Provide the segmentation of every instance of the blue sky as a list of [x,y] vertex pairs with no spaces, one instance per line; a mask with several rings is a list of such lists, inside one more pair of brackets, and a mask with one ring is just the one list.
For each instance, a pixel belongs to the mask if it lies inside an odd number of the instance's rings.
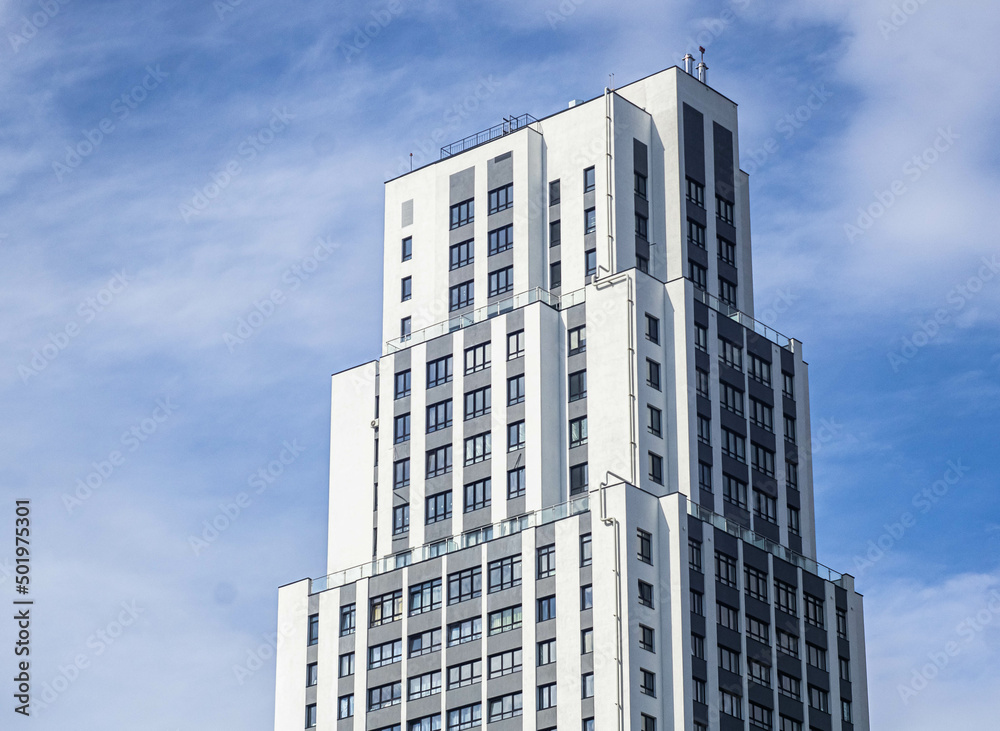
[[[602,92],[611,72],[618,85],[674,64],[698,45],[706,46],[712,85],[740,104],[743,167],[750,171],[758,318],[803,342],[810,366],[820,559],[856,576],[866,601],[873,726],[884,729],[980,728],[995,723],[1000,664],[1000,525],[996,455],[1000,396],[1000,254],[993,217],[1000,197],[997,129],[1000,11],[972,0],[657,2],[274,3],[265,0],[131,3],[0,0],[0,531],[8,548],[15,497],[34,500],[35,699],[49,699],[32,728],[270,729],[277,585],[324,573],[329,374],[378,355],[383,181],[414,160],[433,159],[437,147],[517,114],[545,115]],[[249,481],[284,451],[288,463],[271,482]],[[0,586],[12,596],[10,553],[0,554]],[[0,646],[13,641],[10,621],[0,623]]]

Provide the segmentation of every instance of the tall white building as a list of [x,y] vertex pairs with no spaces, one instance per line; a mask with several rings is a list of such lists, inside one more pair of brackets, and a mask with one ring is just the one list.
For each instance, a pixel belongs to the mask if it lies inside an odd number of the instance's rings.
[[747,175],[738,168],[737,105],[677,66],[539,120],[525,115],[442,149],[442,159],[385,184],[384,350],[378,359],[333,376],[328,575],[283,586],[280,590],[275,731],[397,731],[551,729],[574,731],[745,729],[842,731],[869,729],[862,602],[850,578],[816,563],[807,368],[800,345],[754,320]]

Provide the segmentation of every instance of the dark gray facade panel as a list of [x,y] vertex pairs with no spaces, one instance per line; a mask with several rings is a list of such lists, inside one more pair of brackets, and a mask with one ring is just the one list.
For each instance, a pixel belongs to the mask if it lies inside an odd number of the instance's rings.
[[633,138],[633,160],[634,170],[642,175],[648,176],[648,150],[646,145],[637,139]]
[[683,125],[684,159],[685,175],[704,185],[706,181],[705,160],[704,120],[702,113],[685,103],[682,111]]
[[713,149],[716,193],[731,203],[735,203],[735,167],[733,132],[713,121]]
[[744,343],[744,328],[736,322],[727,318],[719,315],[716,319],[718,335],[736,344],[742,348]]
[[475,168],[471,167],[453,174],[449,177],[449,194],[450,206],[474,197]]

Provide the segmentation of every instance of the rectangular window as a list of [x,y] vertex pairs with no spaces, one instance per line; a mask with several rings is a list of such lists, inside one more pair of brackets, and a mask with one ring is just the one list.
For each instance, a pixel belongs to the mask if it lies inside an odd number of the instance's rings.
[[771,687],[771,667],[752,658],[748,658],[748,673],[751,680],[760,685],[766,687]]
[[723,714],[734,717],[739,719],[743,719],[742,702],[742,697],[725,690],[720,690],[720,710]]
[[369,599],[369,626],[374,627],[400,620],[403,614],[402,607],[402,590],[397,590]]
[[593,589],[592,585],[586,585],[581,588],[580,594],[581,600],[581,605],[580,607],[581,611],[587,610],[593,608]]
[[590,208],[585,210],[584,230],[586,234],[594,233],[596,230],[596,208]]
[[649,470],[649,478],[653,483],[663,485],[663,460],[661,456],[652,452],[648,452]]
[[488,678],[491,679],[519,672],[522,670],[522,652],[521,647],[511,650],[495,654],[488,657]]
[[453,245],[449,247],[449,269],[453,270],[461,268],[474,262],[474,240],[470,239]]
[[782,392],[785,397],[792,399],[794,399],[794,375],[783,372],[783,377]]
[[481,567],[475,567],[452,573],[448,575],[448,604],[450,605],[473,599],[481,596]]
[[764,602],[768,602],[768,576],[766,572],[750,566],[744,566],[745,591],[751,597]]
[[789,533],[793,535],[800,535],[800,509],[789,506],[788,509],[789,529]]
[[692,614],[699,616],[704,616],[704,604],[703,606],[704,594],[695,590],[690,590],[690,602]]
[[490,636],[513,630],[522,626],[522,609],[521,605],[517,605],[492,612],[488,615],[488,632]]
[[561,262],[557,261],[550,264],[550,288],[553,289],[561,287]]
[[771,364],[767,361],[762,359],[754,354],[750,354],[749,359],[749,376],[755,380],[767,386],[771,386]]
[[513,245],[513,224],[506,225],[488,232],[488,255],[491,256],[511,249]]
[[593,653],[594,649],[594,634],[592,628],[586,628],[581,631],[581,655]]
[[467,420],[488,414],[491,410],[491,387],[487,386],[470,392],[465,393],[464,415],[464,419]]
[[412,298],[412,277],[408,277],[401,278],[401,301],[405,302]]
[[449,288],[449,311],[454,311],[474,305],[474,282],[470,280],[451,287]]
[[707,704],[707,687],[705,681],[695,678],[693,681],[693,700],[698,703]]
[[393,489],[401,489],[409,486],[410,482],[410,459],[404,459],[394,462],[393,469]]
[[751,701],[749,704],[749,723],[752,728],[763,729],[770,731],[773,729],[773,714],[771,709]]
[[403,398],[410,395],[411,389],[411,371],[408,369],[395,374],[395,399]]
[[523,420],[508,425],[507,430],[507,446],[508,452],[524,448],[526,439],[525,424]]
[[585,416],[570,420],[569,425],[569,447],[572,448],[580,446],[587,443],[587,417]]
[[686,178],[686,199],[692,203],[702,208],[705,207],[704,199],[705,193],[704,185],[690,178]]
[[742,674],[742,668],[740,660],[740,653],[725,647],[719,646],[719,667],[730,672],[737,674]]
[[709,418],[698,414],[697,421],[697,438],[699,442],[707,445],[711,445],[711,423]]
[[412,333],[412,321],[411,317],[403,317],[400,322],[400,336],[401,340],[408,340]]
[[654,608],[654,599],[653,586],[643,581],[639,580],[637,585],[638,587],[638,598],[639,604],[652,608]]
[[636,195],[645,200],[647,196],[647,177],[638,172],[634,172],[634,191]]
[[636,254],[636,266],[638,270],[644,273],[648,274],[649,268],[649,258]]
[[642,562],[652,565],[652,534],[641,529],[637,529],[637,557]]
[[645,317],[646,321],[646,326],[645,335],[647,340],[655,344],[659,344],[660,338],[660,324],[659,319],[646,313]]
[[401,703],[402,695],[402,683],[398,681],[373,688],[368,690],[368,710],[373,711],[393,706]]
[[825,627],[824,608],[824,600],[806,593],[804,594],[805,616],[806,622],[821,629]]
[[442,599],[442,582],[439,578],[418,584],[409,587],[408,606],[408,612],[411,617],[440,608]]
[[744,392],[724,382],[720,382],[720,397],[721,405],[728,410],[740,416],[744,416]]
[[489,273],[489,296],[492,297],[507,293],[512,291],[514,286],[513,279],[513,266],[509,266],[502,269],[496,270]]
[[780,716],[779,731],[803,731],[802,723],[796,720],[786,716]]
[[340,608],[340,636],[346,636],[354,633],[356,628],[356,605],[353,603]]
[[717,217],[725,223],[732,225],[734,224],[734,207],[732,203],[717,195],[716,200],[717,203],[716,208]]
[[488,507],[491,503],[491,478],[487,478],[464,485],[464,512],[470,512]]
[[464,352],[465,362],[465,373],[466,375],[486,369],[491,365],[491,343],[487,342],[466,349]]
[[809,704],[811,708],[825,713],[829,713],[829,693],[815,686],[808,686],[809,698]]
[[722,237],[718,237],[718,256],[725,262],[733,266],[736,266],[736,245],[733,243]]
[[482,671],[482,661],[477,659],[448,667],[447,672],[448,681],[447,686],[448,690],[463,687],[477,683],[481,681]]
[[526,491],[526,472],[524,467],[520,467],[508,471],[507,492],[507,498],[512,499],[524,496]]
[[661,387],[661,369],[659,363],[648,358],[646,360],[647,370],[646,381],[647,385],[659,391]]
[[522,692],[514,693],[489,699],[488,704],[488,722],[494,722],[519,716],[522,714]]
[[839,657],[839,676],[841,680],[850,682],[851,678],[850,667],[850,663],[849,658]]
[[453,409],[452,408],[452,399],[443,401],[432,404],[427,407],[427,423],[426,430],[428,434],[452,426]]
[[447,626],[447,643],[448,647],[459,645],[474,641],[480,639],[482,632],[482,621],[481,617],[474,617],[474,618],[452,623]]
[[656,695],[655,673],[644,669],[640,669],[640,684],[639,689],[640,693],[644,694],[651,697],[655,697]]
[[521,585],[522,576],[521,555],[517,555],[495,560],[488,564],[488,593],[492,593]]
[[568,378],[569,382],[569,401],[572,402],[585,398],[587,394],[587,376],[586,369],[569,374]]
[[745,438],[737,433],[723,427],[722,432],[722,453],[727,456],[731,457],[745,464],[746,460]]
[[738,589],[738,578],[737,559],[717,550],[715,553],[715,559],[716,577],[718,581],[727,586]]
[[586,348],[586,333],[585,326],[579,326],[568,331],[568,354],[570,356],[585,352]]
[[404,534],[409,531],[409,522],[410,518],[409,511],[409,504],[393,507],[393,536]]
[[547,621],[555,618],[555,606],[556,599],[554,595],[541,598],[537,600],[537,609],[536,614],[537,618],[537,622]]
[[797,615],[797,600],[796,587],[776,579],[774,583],[775,593],[775,599],[777,608],[791,615]]
[[752,442],[751,445],[751,464],[754,469],[762,473],[771,477],[775,476],[774,463],[774,453],[760,445]]
[[408,679],[408,700],[413,700],[434,695],[441,692],[441,671],[437,670],[412,677]]
[[718,342],[719,346],[719,357],[720,361],[731,367],[742,371],[743,365],[743,352],[742,347],[723,338],[719,338]]
[[[339,656],[338,669],[338,677],[347,677],[355,674],[355,652],[349,652]],[[307,676],[311,682],[307,682],[308,686],[316,685],[318,663],[312,663],[307,668]]]
[[703,571],[702,554],[702,545],[701,541],[691,538],[688,539],[689,557],[689,568],[700,573]]
[[467,466],[481,462],[491,458],[491,433],[487,432],[464,439],[464,464]]
[[438,448],[430,450],[426,453],[426,477],[431,478],[449,473],[452,469],[452,445],[450,444]]
[[754,513],[757,518],[771,523],[777,525],[777,500],[763,492],[754,490]]
[[450,229],[455,229],[473,222],[474,220],[474,199],[469,199],[460,203],[451,206],[450,211]]
[[784,418],[784,435],[786,440],[792,444],[796,444],[796,419],[785,415]]
[[369,647],[368,652],[368,668],[373,669],[400,662],[402,658],[402,641],[398,639],[381,644]]
[[507,356],[508,360],[515,359],[524,356],[525,344],[525,338],[523,329],[508,334],[507,339]]
[[779,629],[777,631],[777,647],[778,651],[795,658],[799,658],[799,642],[797,636]]
[[512,207],[512,202],[513,182],[492,190],[488,194],[489,214],[493,214],[505,210]]
[[717,616],[718,624],[731,630],[739,632],[739,614],[738,610],[721,602],[717,602]]
[[699,325],[695,325],[695,347],[703,352],[707,352],[708,332],[707,328]]
[[551,544],[537,549],[537,579],[547,578],[555,574],[555,544]]
[[689,245],[697,247],[701,249],[706,249],[706,228],[693,220],[687,219],[687,238]]
[[507,379],[507,405],[512,406],[524,402],[525,396],[525,376],[522,374]]
[[651,652],[655,652],[655,630],[647,626],[639,624],[639,645],[641,649]]
[[778,690],[781,695],[797,700],[801,700],[801,683],[799,679],[779,671],[778,676]]
[[550,222],[549,226],[550,244],[550,248],[561,244],[561,220],[555,220]]
[[433,629],[409,636],[408,641],[408,656],[412,658],[438,651],[441,649],[441,642],[442,632],[440,628]]
[[353,717],[354,713],[354,694],[338,697],[338,720]]
[[560,180],[549,181],[549,206],[554,205],[560,202]]
[[308,646],[318,645],[319,636],[319,614],[309,615],[308,624],[308,629],[307,642]]
[[656,723],[656,718],[643,713],[641,716],[641,720],[640,731],[656,731],[657,728]]
[[453,357],[450,355],[428,362],[427,367],[427,388],[429,389],[450,382],[453,376]]
[[401,249],[402,255],[401,261],[407,261],[412,258],[412,237],[406,237],[402,239]]
[[836,610],[837,636],[843,639],[848,639],[848,630],[847,611],[838,607]]
[[706,659],[705,654],[705,637],[695,633],[691,633],[691,640],[692,656],[699,659],[704,660]]
[[542,710],[557,706],[557,692],[556,683],[551,683],[537,687],[537,709]]
[[709,493],[713,490],[712,465],[704,462],[699,462],[699,488]]
[[755,425],[768,431],[773,431],[773,411],[772,407],[754,398],[750,398],[750,421]]
[[399,444],[410,440],[410,427],[411,423],[410,414],[408,413],[394,417],[394,443]]
[[695,262],[689,260],[689,277],[695,286],[702,290],[707,290],[707,278],[708,272],[706,268]]
[[592,537],[590,533],[581,535],[580,540],[580,566],[582,567],[592,565]]
[[433,715],[420,718],[408,721],[407,726],[407,731],[441,731],[441,714]]
[[768,622],[760,620],[747,614],[746,620],[748,636],[765,644],[769,644],[769,626]]
[[584,170],[583,174],[584,180],[584,192],[595,191],[596,179],[595,167],[593,166]]
[[635,216],[635,233],[637,237],[644,240],[648,238],[648,218],[640,214],[636,213]]
[[649,433],[657,437],[662,437],[662,411],[648,404],[647,409],[648,416],[647,423],[647,429]]
[[597,274],[597,254],[596,249],[590,249],[585,251],[585,276],[589,277]]

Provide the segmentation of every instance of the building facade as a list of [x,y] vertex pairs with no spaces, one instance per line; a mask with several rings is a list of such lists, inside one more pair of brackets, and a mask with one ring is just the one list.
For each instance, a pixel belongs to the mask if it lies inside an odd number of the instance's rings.
[[275,731],[457,731],[487,726],[491,729],[852,731],[868,728],[863,608],[851,578],[816,563],[807,365],[800,345],[754,320],[747,174],[739,169],[737,106],[690,72],[674,67],[541,119],[524,115],[442,149],[442,159],[385,184],[383,352],[378,359],[333,376],[328,575],[280,588]]

